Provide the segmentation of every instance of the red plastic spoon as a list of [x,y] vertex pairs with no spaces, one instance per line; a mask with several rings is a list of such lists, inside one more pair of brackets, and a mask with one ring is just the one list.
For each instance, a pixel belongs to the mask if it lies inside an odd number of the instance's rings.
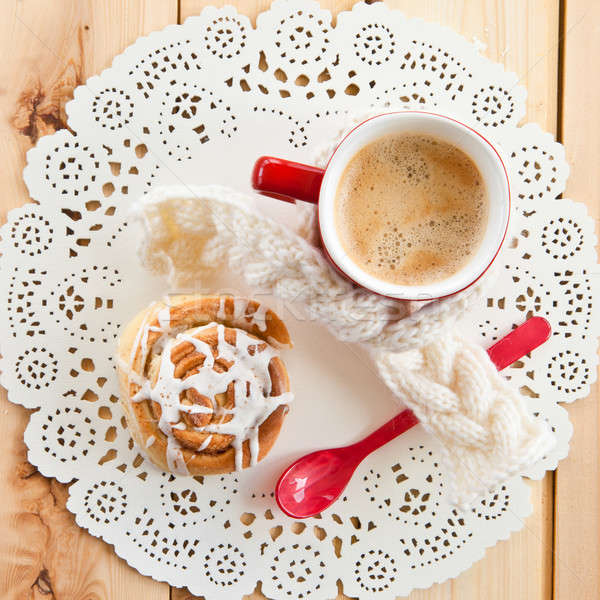
[[[277,502],[282,511],[293,518],[306,518],[322,512],[336,501],[347,485],[354,471],[366,456],[417,424],[418,420],[411,410],[406,409],[361,441],[348,446],[317,451],[300,458],[284,471],[276,485],[275,494]],[[543,317],[532,317],[488,349],[488,355],[497,368],[501,370],[536,348],[547,340],[551,332],[550,324]]]

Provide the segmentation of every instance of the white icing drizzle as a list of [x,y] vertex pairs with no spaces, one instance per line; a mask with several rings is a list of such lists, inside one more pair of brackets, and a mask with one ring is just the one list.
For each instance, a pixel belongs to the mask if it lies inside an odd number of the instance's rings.
[[142,360],[141,364],[144,365],[146,361],[148,352],[148,338],[151,327],[145,326],[141,339],[140,343],[142,354]]
[[262,304],[258,304],[254,314],[248,315],[246,313],[250,304],[248,300],[243,298],[233,298],[233,315],[228,319],[225,308],[226,297],[219,298],[219,306],[216,316],[216,320],[220,322],[230,320],[234,323],[239,323],[244,321],[252,325],[256,325],[261,332],[267,331],[266,314],[269,308]]
[[159,323],[160,329],[164,332],[170,331],[170,319],[171,321],[170,306],[166,306],[158,312],[157,317]]
[[189,475],[189,471],[185,462],[183,454],[181,450],[181,446],[176,438],[170,433],[167,437],[167,448],[166,455],[169,471],[176,474]]
[[[149,308],[138,330],[130,353],[129,364],[119,357],[117,359],[119,366],[128,375],[128,381],[143,386],[145,382],[144,378],[134,370],[133,366],[135,361],[138,346],[141,346],[141,366],[145,365],[147,358],[148,349],[147,347],[148,335],[150,331],[159,332],[166,335],[170,330],[170,307],[168,306],[160,310],[158,314],[159,323],[162,321],[167,324],[166,329],[162,327],[149,326],[148,321],[153,312],[152,310],[158,303],[153,303]],[[155,343],[154,346],[157,351],[161,348],[164,343],[166,336],[162,335]],[[167,311],[166,317],[164,311]]]
[[120,369],[124,371],[128,376],[129,381],[141,386],[144,384],[144,378],[132,369],[131,365],[119,357],[118,356],[117,361]]
[[211,435],[209,435],[199,447],[198,450],[200,452],[207,448],[209,445],[211,441],[213,436]]
[[152,446],[155,442],[156,441],[156,437],[153,435],[152,435],[147,438],[145,446],[148,448]]
[[258,434],[259,432],[258,427],[255,427],[250,430],[249,440],[250,454],[251,459],[250,462],[250,466],[254,466],[258,462],[259,448],[259,439]]
[[251,316],[251,323],[257,326],[260,331],[264,333],[267,329],[266,316],[268,309],[264,304],[259,304],[255,312]]
[[[145,316],[140,327],[137,332],[131,351],[130,356],[130,372],[133,365],[137,351],[138,345],[145,334],[147,339],[147,323],[152,311],[151,309],[156,305],[154,304],[149,307],[148,311]],[[144,360],[143,365],[145,361],[145,356],[143,356]]]
[[[157,426],[167,438],[167,462],[171,471],[177,473],[188,473],[179,442],[172,432],[186,428],[185,423],[180,421],[180,413],[229,414],[233,417],[229,422],[209,424],[203,427],[194,427],[195,431],[233,436],[236,469],[241,470],[243,461],[243,443],[248,439],[250,452],[250,465],[256,464],[259,453],[258,428],[278,406],[289,403],[293,397],[289,391],[275,397],[271,396],[271,381],[268,364],[277,353],[269,344],[259,353],[258,346],[263,342],[240,330],[236,330],[235,342],[231,345],[225,338],[225,327],[221,324],[211,323],[172,337],[166,333],[157,379],[154,387],[145,377],[138,392],[131,399],[132,403],[147,400],[159,403],[162,413]],[[204,362],[195,374],[183,379],[174,377],[175,366],[171,360],[171,352],[174,346],[186,342],[192,343],[197,351],[205,356]],[[217,327],[217,357],[233,363],[226,372],[213,371],[215,360],[211,347],[193,335],[203,329]],[[181,393],[192,388],[209,398],[213,408],[197,405],[183,405],[180,401]],[[235,408],[223,409],[218,407],[216,396],[226,392],[232,382],[234,386]],[[234,318],[243,317],[248,301],[243,300],[234,306]],[[197,450],[204,450],[209,444],[213,435],[209,435]],[[144,326],[141,341],[147,340],[149,327]],[[142,345],[144,361],[147,350]],[[167,319],[163,315],[161,330]],[[255,350],[250,353],[251,346]]]
[[233,318],[232,316],[233,321],[237,323],[240,319],[244,317],[246,313],[246,308],[248,308],[248,301],[244,298],[234,298],[233,301]]
[[228,320],[227,319],[226,311],[225,306],[226,298],[225,296],[221,296],[219,300],[219,306],[216,317],[216,320],[220,322]]

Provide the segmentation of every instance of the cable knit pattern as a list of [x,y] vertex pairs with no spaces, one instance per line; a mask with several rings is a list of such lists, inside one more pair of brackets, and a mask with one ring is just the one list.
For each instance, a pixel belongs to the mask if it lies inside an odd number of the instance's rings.
[[274,294],[286,301],[302,305],[309,314],[325,323],[341,341],[363,343],[370,349],[381,374],[390,389],[417,414],[425,427],[443,443],[457,504],[464,505],[543,456],[552,445],[552,437],[543,425],[536,424],[527,413],[522,400],[498,374],[484,350],[453,334],[452,323],[479,300],[489,277],[483,277],[466,291],[429,304],[408,317],[405,303],[389,300],[355,287],[336,272],[316,249],[284,226],[256,212],[252,205],[252,197],[218,186],[173,186],[154,190],[139,201],[133,211],[145,230],[140,249],[141,261],[152,270],[167,275],[173,286],[197,284],[203,274],[226,265],[243,275],[249,285]]
[[435,436],[441,444],[445,460],[451,472],[452,497],[458,506],[466,507],[486,490],[490,490],[509,477],[518,473],[541,457],[554,446],[554,438],[545,426],[531,419],[522,397],[498,374],[486,353],[480,346],[469,342],[455,332],[449,332],[440,339],[421,348],[401,353],[379,351],[374,354],[374,359],[385,382],[401,401],[413,410],[427,430]]

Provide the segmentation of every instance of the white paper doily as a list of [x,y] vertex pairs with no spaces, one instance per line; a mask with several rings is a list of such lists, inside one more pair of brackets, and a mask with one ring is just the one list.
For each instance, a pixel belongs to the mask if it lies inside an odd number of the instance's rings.
[[[509,156],[515,206],[510,238],[499,259],[503,271],[493,293],[463,326],[487,345],[533,312],[551,320],[552,340],[505,372],[528,395],[532,414],[551,423],[559,440],[555,451],[525,474],[538,479],[567,454],[571,427],[561,403],[586,396],[596,371],[598,319],[592,320],[592,300],[598,284],[593,223],[580,203],[555,198],[562,193],[568,171],[562,147],[535,125],[516,127],[525,112],[525,92],[515,77],[479,55],[476,48],[448,29],[404,16],[380,3],[339,14],[334,28],[329,13],[314,3],[280,1],[258,17],[256,29],[231,7],[204,10],[202,15],[142,38],[115,59],[112,67],[75,90],[75,99],[67,105],[69,129],[43,138],[29,153],[24,176],[34,203],[10,212],[1,241],[2,380],[11,401],[35,409],[25,434],[30,460],[42,473],[72,484],[68,505],[80,525],[114,545],[116,552],[142,573],[213,599],[239,599],[260,581],[269,598],[333,598],[340,578],[347,595],[363,598],[393,598],[457,575],[482,556],[485,549],[522,527],[530,509],[528,487],[521,477],[513,478],[467,513],[457,513],[447,502],[437,442],[417,427],[363,462],[341,501],[320,518],[296,523],[277,510],[271,494],[276,476],[291,459],[314,448],[351,442],[397,411],[389,392],[354,350],[337,342],[320,325],[284,314],[297,348],[286,356],[297,399],[279,440],[267,461],[244,473],[193,480],[162,474],[142,459],[130,439],[118,405],[113,356],[119,326],[151,300],[164,294],[163,284],[141,271],[134,255],[135,241],[124,220],[131,202],[157,183],[220,183],[246,190],[253,159],[266,153],[308,162],[318,146],[335,136],[345,115],[387,102],[433,106],[484,127]],[[266,209],[288,217],[294,208],[265,203]]]

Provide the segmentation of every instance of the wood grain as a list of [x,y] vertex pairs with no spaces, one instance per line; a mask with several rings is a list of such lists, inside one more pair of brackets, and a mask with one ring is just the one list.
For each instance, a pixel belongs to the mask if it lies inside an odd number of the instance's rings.
[[[418,16],[450,26],[470,40],[474,38],[487,45],[486,55],[496,62],[504,62],[507,69],[517,73],[521,83],[528,88],[527,112],[526,120],[536,122],[546,130],[556,133],[557,118],[558,52],[559,7],[557,1],[545,0],[483,0],[476,2],[472,0],[391,0],[386,3],[391,7],[400,9],[408,16]],[[508,599],[549,600],[552,596],[553,506],[553,475],[549,473],[543,481],[531,483],[534,513],[527,521],[523,530],[512,535],[509,541],[500,543],[488,551],[485,558],[457,579],[424,591],[415,591],[409,596],[410,600],[504,600]],[[181,0],[180,18],[200,13],[204,6],[229,4],[228,0]],[[270,2],[263,0],[240,0],[235,3],[239,11],[249,15],[253,21],[259,12],[268,8]],[[321,5],[335,13],[352,8],[353,0],[321,0]],[[187,591],[172,590],[173,600],[190,600],[194,598]],[[247,598],[254,600],[263,599],[263,595],[257,592]],[[337,600],[347,598],[340,593]]]
[[[574,433],[568,458],[561,462],[556,474],[555,555],[555,600],[597,598],[600,593],[600,445],[598,437],[600,422],[600,391],[596,383],[590,396],[569,407],[569,414],[574,427]],[[565,196],[586,202],[589,212],[596,220],[597,235],[600,215],[600,172],[598,168],[600,153],[600,83],[595,75],[597,58],[600,54],[600,3],[583,0],[569,0],[566,4],[563,32],[564,46],[564,79],[562,135],[571,169]],[[600,273],[595,273],[596,286],[600,286]]]
[[[112,58],[137,37],[176,20],[176,0],[111,0],[46,2],[42,0],[5,1],[0,43],[5,59],[0,65],[1,141],[5,165],[0,178],[2,210],[24,203],[28,197],[21,178],[25,151],[42,135],[64,126],[64,106],[74,87],[109,64]],[[0,594],[2,598],[145,598],[166,600],[169,588],[137,574],[114,555],[112,548],[78,529],[64,506],[66,487],[41,477],[27,462],[21,435],[27,420],[27,412],[0,397],[0,449],[4,457],[0,464],[2,536],[0,540]],[[554,132],[557,120],[558,0],[447,0],[395,0],[388,3],[411,15],[437,20],[488,45],[487,54],[518,73],[529,92],[527,118]],[[570,458],[560,466],[557,476],[555,599],[596,598],[598,588],[600,523],[597,513],[600,496],[598,473],[598,404],[588,400],[575,404],[571,411],[577,432]],[[552,476],[533,486],[534,515],[527,520],[526,529],[488,551],[485,559],[454,581],[411,594],[410,600],[545,599],[552,598]],[[579,26],[580,15],[592,4],[583,0],[568,0],[565,29],[574,31],[566,36],[564,137],[570,160],[575,162],[568,192],[577,200],[589,199],[590,208],[598,216],[597,134],[599,130],[598,85],[590,84],[596,69],[591,57],[598,56],[598,4]],[[206,4],[224,5],[229,0],[180,0],[180,18],[199,13]],[[269,6],[268,0],[239,0],[238,9],[252,17]],[[351,8],[352,1],[321,1],[334,13]],[[193,599],[187,591],[172,589],[172,600]],[[260,588],[247,599],[263,598]]]
[[[0,82],[0,141],[4,163],[0,178],[1,203],[4,222],[6,211],[27,201],[28,197],[21,175],[25,162],[25,152],[41,137],[65,126],[64,104],[72,97],[73,88],[109,65],[112,58],[140,36],[177,20],[177,5],[175,1],[155,0],[122,2],[118,0],[96,2],[29,0],[5,0],[0,25]],[[105,600],[139,597],[150,600],[168,600],[169,588],[140,575],[114,554],[113,548],[77,527],[72,516],[65,508],[67,488],[53,480],[44,478],[27,462],[23,434],[29,415],[25,409],[9,403],[3,391],[0,400],[0,485],[2,501],[0,505],[0,597],[7,599],[39,598]]]

